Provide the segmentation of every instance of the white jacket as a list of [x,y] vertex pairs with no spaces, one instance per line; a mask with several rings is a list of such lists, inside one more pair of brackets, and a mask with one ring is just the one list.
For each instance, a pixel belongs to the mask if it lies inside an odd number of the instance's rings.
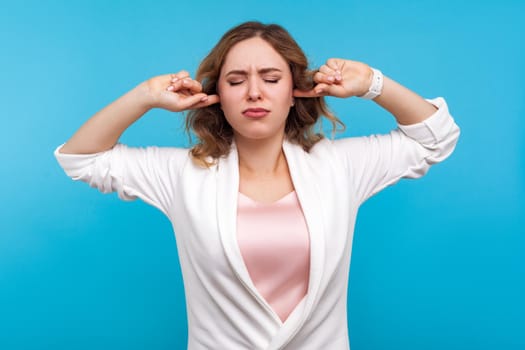
[[67,174],[75,180],[84,181],[104,192],[117,191],[121,199],[130,200],[138,197],[164,212],[173,223],[184,282],[188,320],[188,349],[320,349],[349,350],[347,322],[347,290],[354,225],[359,206],[369,197],[401,178],[416,178],[425,174],[431,165],[445,159],[454,149],[459,133],[443,99],[428,100],[440,109],[423,122],[408,126],[402,126],[386,135],[319,141],[308,154],[300,147],[285,141],[283,147],[295,189],[305,216],[310,236],[310,268],[308,293],[283,324],[254,286],[245,267],[236,239],[236,210],[239,180],[237,152],[234,145],[230,154],[208,170],[192,164],[187,148],[132,148],[119,144],[108,151],[90,155],[74,155],[62,154],[55,150],[55,155]]

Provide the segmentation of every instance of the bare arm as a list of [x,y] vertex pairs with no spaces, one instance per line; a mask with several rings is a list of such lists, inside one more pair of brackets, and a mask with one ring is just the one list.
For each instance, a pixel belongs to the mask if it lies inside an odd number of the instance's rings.
[[384,81],[383,90],[380,96],[377,97],[373,100],[382,107],[390,112],[396,119],[399,124],[406,125],[414,124],[423,121],[434,113],[437,109],[436,107],[412,91],[385,76]]
[[[322,65],[314,77],[314,81],[317,83],[311,91],[294,91],[295,97],[313,97],[330,95],[331,96],[341,97],[362,96],[367,92],[372,80],[373,73],[369,66],[363,63],[354,61],[333,58],[328,60],[326,64]],[[429,117],[436,111],[436,107],[412,91],[389,78],[385,76],[382,94],[373,100],[388,111],[394,116],[399,124],[406,125],[414,124],[422,121]]]
[[182,71],[176,74],[163,75],[152,78],[140,84],[98,112],[80,127],[59,151],[61,153],[84,154],[96,153],[110,149],[115,145],[123,132],[132,124],[152,108],[161,108],[175,112],[193,108],[200,108],[218,102],[218,95],[207,95],[201,92],[202,88],[199,82],[192,80],[187,72]]

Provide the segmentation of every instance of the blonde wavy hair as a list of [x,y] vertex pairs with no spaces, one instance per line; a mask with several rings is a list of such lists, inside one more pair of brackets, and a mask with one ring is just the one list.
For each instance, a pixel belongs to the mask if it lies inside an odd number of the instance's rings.
[[[283,27],[275,24],[265,24],[258,22],[246,22],[228,30],[201,63],[196,74],[196,80],[200,81],[206,94],[217,94],[217,84],[224,61],[230,49],[239,42],[258,36],[267,42],[288,62],[292,75],[294,88],[302,90],[311,90],[314,86],[313,76],[316,71],[308,70],[308,62],[304,53],[297,43]],[[190,111],[186,119],[186,129],[191,139],[191,130],[200,141],[191,149],[191,154],[197,164],[204,166],[213,165],[217,159],[229,153],[233,139],[233,130],[227,121],[219,104]],[[315,98],[296,98],[295,104],[290,110],[285,127],[285,135],[290,142],[300,145],[305,151],[309,151],[313,145],[324,137],[321,128],[315,133],[314,128],[321,116],[326,117],[332,125],[332,130],[336,131],[339,124],[344,130],[344,124],[329,110],[323,97]]]

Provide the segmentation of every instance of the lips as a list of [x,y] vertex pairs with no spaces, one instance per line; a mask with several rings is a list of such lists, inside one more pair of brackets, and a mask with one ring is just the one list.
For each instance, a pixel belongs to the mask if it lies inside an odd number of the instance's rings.
[[262,108],[249,108],[247,109],[246,109],[241,113],[245,116],[251,118],[261,118],[265,116],[269,113],[269,110]]

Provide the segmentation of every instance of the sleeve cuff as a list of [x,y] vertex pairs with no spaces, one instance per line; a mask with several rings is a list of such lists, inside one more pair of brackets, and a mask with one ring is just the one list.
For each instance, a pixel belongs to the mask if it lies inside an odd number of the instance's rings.
[[59,151],[65,143],[64,143],[55,148],[54,155],[57,160],[59,164],[64,170],[67,175],[74,178],[80,175],[79,171],[92,162],[92,160],[102,153],[104,152],[89,154],[78,154],[60,153]]
[[427,99],[427,101],[437,107],[438,109],[435,113],[423,121],[415,124],[407,125],[402,125],[398,124],[399,129],[408,136],[418,141],[423,144],[435,144],[446,137],[455,124],[453,118],[449,113],[447,103],[442,97],[440,97],[433,99]]

